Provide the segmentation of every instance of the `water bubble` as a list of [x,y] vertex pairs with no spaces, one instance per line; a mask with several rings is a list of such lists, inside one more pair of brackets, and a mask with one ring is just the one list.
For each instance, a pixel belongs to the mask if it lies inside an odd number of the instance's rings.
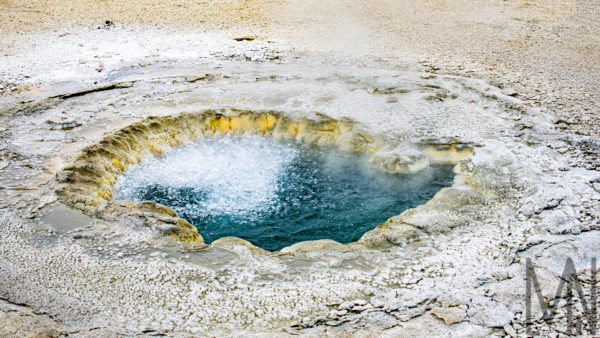
[[131,168],[119,178],[115,191],[119,199],[150,200],[169,206],[196,226],[207,242],[226,236],[239,236],[265,249],[276,250],[300,241],[319,239],[332,239],[345,243],[356,240],[365,232],[407,209],[426,202],[442,187],[451,185],[454,176],[451,167],[436,167],[427,169],[417,175],[392,175],[375,170],[364,155],[343,152],[330,148],[316,148],[294,142],[251,136],[239,137],[227,135],[191,143],[168,152],[162,156],[145,160]]

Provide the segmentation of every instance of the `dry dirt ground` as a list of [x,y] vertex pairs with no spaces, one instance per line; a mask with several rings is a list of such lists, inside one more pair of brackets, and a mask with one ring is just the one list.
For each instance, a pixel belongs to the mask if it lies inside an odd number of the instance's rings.
[[0,51],[5,55],[10,55],[21,48],[26,48],[28,34],[44,31],[68,32],[75,29],[102,27],[107,20],[124,27],[135,27],[160,33],[161,29],[188,31],[217,31],[223,29],[239,36],[253,36],[263,40],[285,41],[302,53],[324,53],[333,58],[364,56],[393,59],[408,64],[421,62],[440,72],[476,76],[513,84],[519,92],[550,110],[561,118],[567,127],[585,135],[598,135],[598,83],[600,68],[600,10],[597,0],[569,1],[271,1],[28,1],[1,0]]
[[[385,0],[332,0],[247,1],[227,0],[141,0],[135,1],[75,0],[0,0],[0,95],[4,102],[12,104],[18,95],[33,93],[47,81],[59,81],[49,75],[82,46],[92,44],[84,38],[99,36],[89,32],[125,32],[128,37],[148,39],[147,53],[152,54],[153,44],[160,43],[160,36],[217,35],[216,43],[228,48],[252,40],[265,46],[268,60],[279,60],[277,55],[269,54],[269,50],[282,50],[283,59],[299,59],[322,64],[357,65],[385,64],[396,69],[455,75],[483,80],[551,116],[559,136],[567,140],[571,167],[586,170],[600,170],[600,86],[600,0],[545,1],[501,0],[448,1],[440,0],[403,1]],[[52,336],[72,334],[95,335],[93,327],[82,333],[75,328],[31,309],[29,304],[17,304],[6,299],[0,301],[0,336]],[[92,72],[106,73],[112,66],[94,63]],[[93,61],[93,54],[82,54],[83,62]],[[110,336],[116,333],[107,329],[98,329],[100,333]],[[53,45],[68,46],[65,50],[53,50]],[[598,223],[597,215],[591,214],[589,222]],[[181,53],[187,48],[184,41],[177,52]],[[420,324],[416,322],[412,332],[417,332]],[[504,329],[506,334],[513,334],[510,327]],[[77,46],[75,37],[83,37]],[[122,45],[129,48],[126,40]]]

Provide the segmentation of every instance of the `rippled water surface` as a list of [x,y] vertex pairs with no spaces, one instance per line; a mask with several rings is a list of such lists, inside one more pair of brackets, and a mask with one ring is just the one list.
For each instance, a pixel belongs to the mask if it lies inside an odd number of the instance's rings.
[[243,238],[264,249],[277,250],[301,241],[320,239],[331,239],[344,243],[358,240],[362,234],[407,209],[425,203],[441,188],[451,185],[454,175],[450,166],[431,167],[415,175],[394,175],[381,172],[372,166],[365,155],[340,151],[333,148],[317,148],[294,142],[254,136],[224,136],[194,142],[170,151],[162,156],[146,160],[130,168],[119,180],[115,189],[118,199],[150,200],[172,207],[181,216],[196,226],[207,243],[224,236],[235,236]]

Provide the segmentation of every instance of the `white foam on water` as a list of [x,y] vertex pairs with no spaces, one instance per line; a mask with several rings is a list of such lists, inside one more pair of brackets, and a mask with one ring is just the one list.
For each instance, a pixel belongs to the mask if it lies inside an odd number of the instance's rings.
[[136,199],[145,188],[159,186],[174,191],[178,189],[186,188],[206,194],[200,201],[189,201],[186,207],[188,213],[217,216],[222,214],[237,215],[261,214],[277,207],[279,183],[291,163],[298,155],[298,149],[291,144],[258,136],[238,136],[226,136],[200,140],[172,150],[161,156],[148,159],[132,167],[119,178],[115,188],[117,199]]

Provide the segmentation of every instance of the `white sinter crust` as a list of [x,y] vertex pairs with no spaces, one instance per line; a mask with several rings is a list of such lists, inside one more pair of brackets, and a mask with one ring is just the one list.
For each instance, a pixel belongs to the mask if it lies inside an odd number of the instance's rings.
[[[96,15],[93,28],[79,25],[68,15],[55,33],[47,16],[61,8],[50,2],[38,29],[19,5],[0,0],[1,14],[12,20],[21,16],[29,24],[26,35],[7,28],[0,58],[0,312],[0,335],[137,335],[145,332],[181,335],[309,334],[338,336],[352,333],[395,336],[524,334],[525,258],[533,258],[544,295],[552,299],[567,255],[573,258],[582,274],[589,277],[589,259],[600,252],[600,176],[598,158],[597,92],[598,42],[579,28],[598,26],[586,13],[598,13],[598,3],[578,1],[588,12],[569,5],[502,3],[476,9],[481,16],[465,14],[472,4],[417,6],[409,15],[392,5],[374,5],[363,15],[355,11],[368,8],[366,1],[344,11],[362,19],[348,22],[342,14],[326,16],[328,5],[310,1],[246,6],[240,26],[217,32],[215,20],[205,17],[204,32],[167,20],[175,14],[165,9],[166,23],[154,18],[151,26],[119,7],[113,15],[124,22],[106,26]],[[271,254],[236,238],[223,238],[208,247],[200,241],[179,241],[171,235],[179,219],[150,208],[131,213],[131,205],[66,208],[69,201],[54,192],[68,182],[62,172],[82,157],[84,150],[151,116],[163,118],[203,112],[209,108],[229,117],[243,112],[275,112],[292,120],[303,118],[342,121],[383,148],[371,149],[374,163],[387,171],[415,171],[433,161],[457,162],[455,185],[439,192],[432,201],[395,217],[354,244],[344,245],[330,241],[304,242]],[[552,326],[534,324],[543,334],[565,330],[567,320],[559,317]],[[402,33],[401,18],[412,25],[414,35]],[[579,47],[583,64],[568,53]],[[233,41],[231,37],[258,37],[250,41]],[[334,32],[321,38],[318,27]],[[356,27],[357,38],[342,33]],[[82,5],[73,4],[73,13],[80,13]],[[472,149],[472,157],[455,155]],[[167,5],[155,0],[157,10]],[[437,21],[443,8],[446,19]],[[341,143],[356,145],[353,138]]]

